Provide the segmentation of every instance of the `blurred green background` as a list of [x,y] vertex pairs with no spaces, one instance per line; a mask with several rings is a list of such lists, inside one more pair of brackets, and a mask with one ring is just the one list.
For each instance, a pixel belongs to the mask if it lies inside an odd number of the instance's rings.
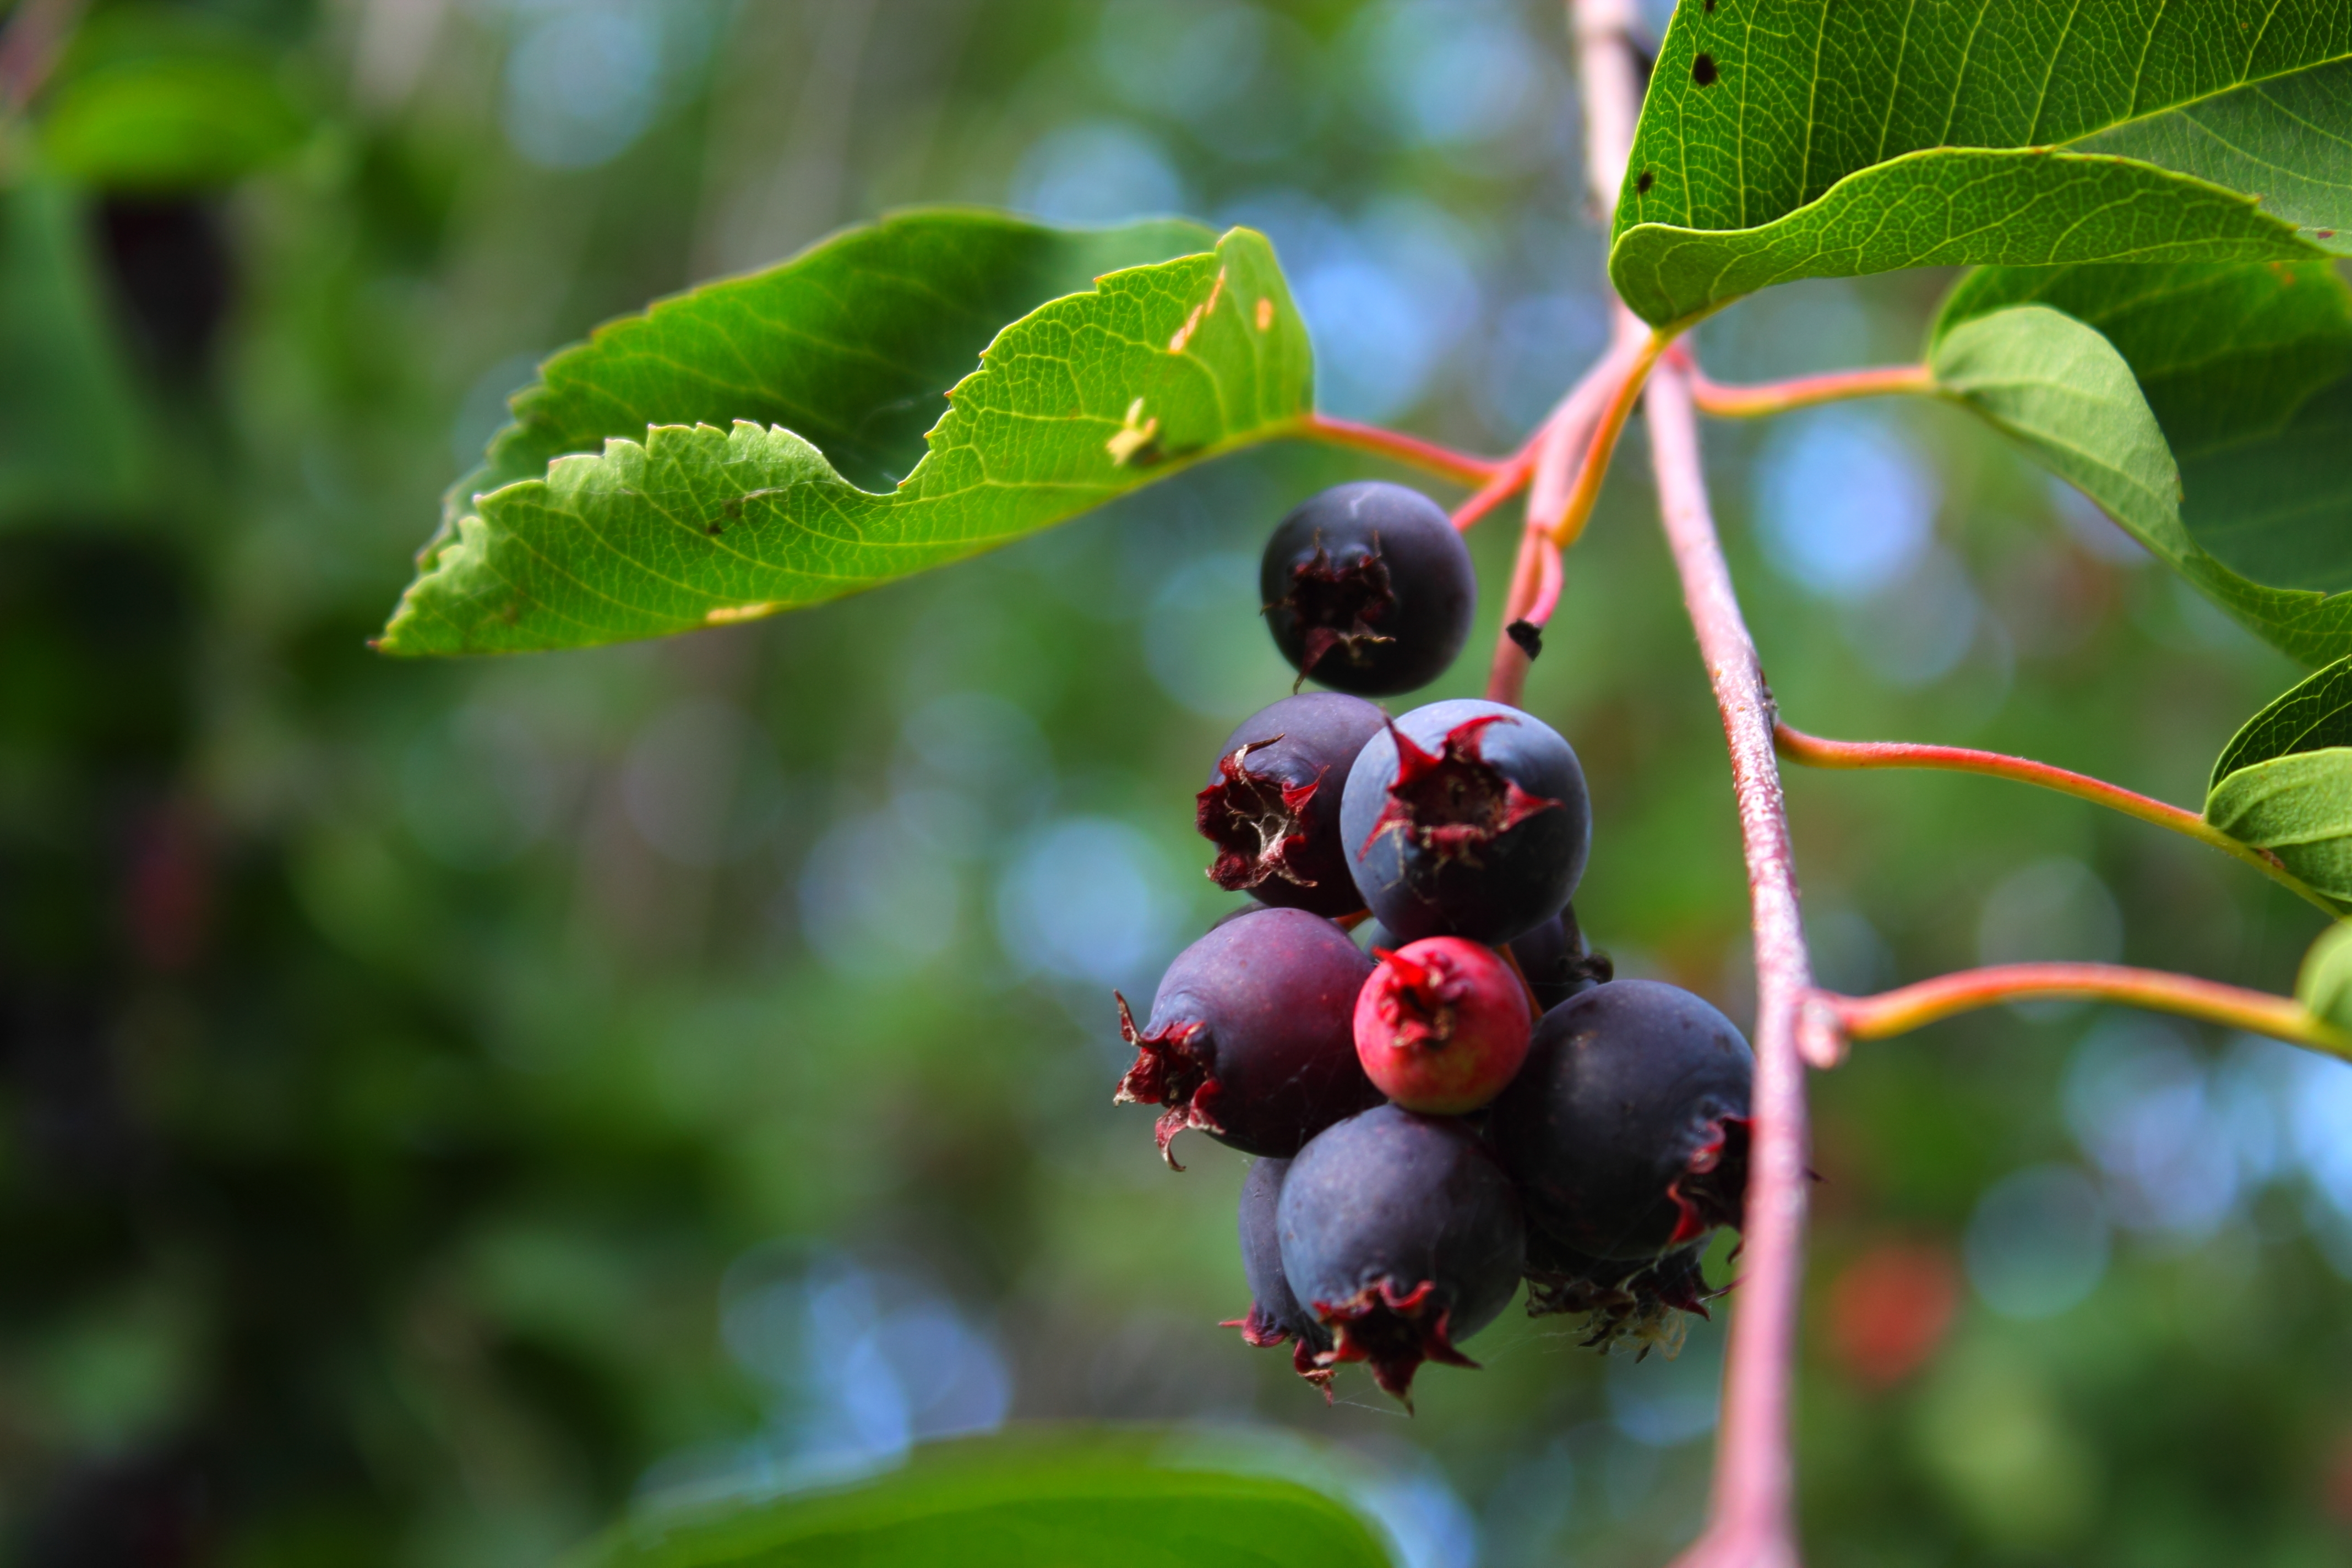
[[[1553,1322],[1509,1317],[1471,1344],[1485,1372],[1430,1371],[1410,1420],[1350,1372],[1333,1409],[1217,1321],[1244,1309],[1232,1227],[1242,1160],[1190,1137],[1181,1177],[1159,1165],[1145,1112],[1108,1103],[1121,1058],[1108,991],[1148,996],[1166,959],[1231,900],[1204,881],[1189,799],[1226,728],[1288,687],[1254,613],[1255,552],[1285,508],[1366,462],[1297,448],[1232,459],[981,562],[797,616],[650,646],[469,665],[392,663],[368,652],[436,510],[538,359],[605,318],[908,202],[992,202],[1078,222],[1175,209],[1272,234],[1317,338],[1324,406],[1493,451],[1513,444],[1603,341],[1601,235],[1581,197],[1578,110],[1559,8],[1529,0],[259,0],[76,7],[48,0],[11,16],[0,246],[0,1560],[33,1566],[547,1563],[622,1510],[765,1494],[886,1463],[919,1438],[1058,1415],[1191,1421],[1235,1455],[1271,1426],[1345,1445],[1414,1567],[1660,1563],[1702,1516],[1721,1338],[1703,1325],[1678,1361],[1600,1360]],[[1815,1564],[2334,1563],[2352,1552],[2352,1070],[2189,1026],[2060,1005],[1956,1020],[1816,1079],[1818,1207],[1801,1374],[1804,1532]],[[2188,804],[2237,722],[2296,676],[1973,422],[1937,407],[1855,406],[1706,435],[1727,545],[1784,711],[1802,728],[2021,751]],[[2316,917],[2217,855],[2066,800],[1953,775],[1795,775],[1789,791],[1821,973],[1849,991],[2015,956],[2117,958],[2284,991]],[[1637,420],[1528,692],[1585,759],[1599,823],[1579,913],[1623,973],[1670,977],[1748,1016],[1744,883],[1717,724],[1654,525]],[[1789,288],[1707,322],[1700,354],[1726,380],[1910,358],[1946,276]],[[1512,538],[1507,519],[1478,531],[1489,637]],[[1432,695],[1475,691],[1483,651]]]

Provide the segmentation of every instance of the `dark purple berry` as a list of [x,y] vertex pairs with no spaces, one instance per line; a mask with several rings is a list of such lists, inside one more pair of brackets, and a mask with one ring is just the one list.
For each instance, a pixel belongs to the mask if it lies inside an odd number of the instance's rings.
[[1529,1227],[1526,1272],[1528,1281],[1527,1311],[1532,1317],[1575,1313],[1585,1317],[1583,1346],[1606,1351],[1624,1342],[1638,1346],[1637,1361],[1657,1347],[1672,1354],[1680,1345],[1686,1321],[1682,1313],[1709,1317],[1706,1302],[1723,1292],[1707,1288],[1700,1264],[1703,1241],[1644,1260],[1588,1258],[1555,1242],[1538,1226]]
[[1326,1127],[1381,1100],[1358,1064],[1351,1024],[1356,998],[1374,963],[1332,921],[1296,910],[1263,909],[1219,924],[1177,956],[1162,978],[1146,1027],[1137,1028],[1124,996],[1118,998],[1123,1036],[1139,1053],[1118,1089],[1115,1102],[1161,1105],[1156,1135],[1162,1155],[1178,1170],[1169,1145],[1188,1126],[1249,1154],[1286,1158]]
[[1538,924],[1507,943],[1533,992],[1539,1010],[1547,1012],[1573,995],[1613,978],[1613,966],[1607,955],[1593,953],[1580,929],[1572,905],[1551,919]]
[[1379,709],[1359,698],[1323,691],[1294,696],[1267,706],[1233,731],[1197,799],[1196,826],[1219,851],[1207,874],[1221,889],[1250,892],[1263,903],[1338,917],[1362,908],[1339,830],[1340,805],[1347,777],[1362,747],[1385,721]]
[[1284,1272],[1280,1257],[1277,1208],[1279,1194],[1291,1161],[1262,1158],[1252,1165],[1242,1190],[1238,1213],[1238,1232],[1245,1280],[1253,1300],[1247,1316],[1221,1325],[1239,1328],[1245,1342],[1255,1347],[1275,1346],[1287,1340],[1293,1342],[1293,1366],[1299,1375],[1322,1389],[1328,1402],[1333,1370],[1317,1363],[1318,1353],[1331,1349],[1331,1336],[1297,1300]]
[[1316,1359],[1322,1367],[1365,1361],[1380,1386],[1410,1405],[1411,1381],[1424,1360],[1475,1367],[1454,1346],[1493,1321],[1509,1300],[1523,1269],[1525,1233],[1519,1201],[1507,1177],[1471,1130],[1457,1119],[1425,1117],[1385,1104],[1320,1132],[1291,1163],[1278,1202],[1281,1257],[1293,1292],[1332,1334],[1333,1346]]
[[1550,727],[1517,710],[1482,700],[1455,699],[1416,709],[1372,737],[1350,771],[1340,823],[1359,889],[1379,921],[1405,941],[1448,934],[1494,945],[1507,942],[1558,913],[1568,904],[1584,868],[1591,832],[1585,778],[1572,748]]
[[1486,1133],[1499,1159],[1521,1186],[1531,1224],[1566,1248],[1593,1258],[1647,1261],[1702,1240],[1717,1226],[1742,1223],[1753,1057],[1739,1031],[1712,1005],[1688,992],[1657,982],[1623,979],[1581,993],[1548,1013],[1538,1024],[1522,1071],[1491,1106]]
[[1393,695],[1424,687],[1448,668],[1466,639],[1475,603],[1475,577],[1469,552],[1445,512],[1416,490],[1381,481],[1360,481],[1331,488],[1307,500],[1283,519],[1267,544],[1261,566],[1261,594],[1267,622],[1280,651],[1305,679],[1362,696]]

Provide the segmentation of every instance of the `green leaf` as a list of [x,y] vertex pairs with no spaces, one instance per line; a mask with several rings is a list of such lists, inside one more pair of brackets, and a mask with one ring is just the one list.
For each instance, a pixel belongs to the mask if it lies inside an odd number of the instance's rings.
[[929,212],[853,231],[771,271],[704,288],[610,327],[550,363],[478,475],[461,483],[381,645],[394,653],[473,653],[577,646],[671,633],[808,605],[975,553],[1081,512],[1195,459],[1291,431],[1311,409],[1311,360],[1305,331],[1264,237],[1237,228],[1212,244],[1207,230],[1171,222],[1076,235],[980,212]]
[[2179,475],[2162,434],[2128,366],[2098,332],[2070,316],[2037,304],[2011,307],[1959,323],[1935,342],[1928,363],[1938,386],[2026,446],[2039,459],[2084,491],[2152,550],[2169,558],[2196,550],[2179,522]]
[[2261,212],[2254,200],[2205,183],[2126,160],[2035,151],[1937,150],[1912,153],[1852,174],[1815,203],[1758,228],[1719,233],[1646,224],[1625,232],[1612,249],[1610,278],[1630,308],[1654,325],[1686,321],[1765,287],[1805,278],[1853,276],[1931,265],[2000,263],[2036,266],[2097,261],[2162,262],[2300,258],[2315,252],[2290,225]]
[[2310,254],[2291,224],[2221,199],[2218,186],[2140,163],[2118,160],[2099,168],[2044,151],[2352,55],[2352,10],[2338,0],[2114,0],[2096,7],[2028,0],[1724,0],[1678,5],[1651,79],[1612,233],[1612,276],[1632,306],[1654,323],[1686,318],[1769,282],[1946,261],[2048,264],[2100,259],[2210,260]]
[[2352,1029],[2352,921],[2331,925],[2309,948],[2298,976],[2296,996],[2308,1011],[2341,1029]]
[[2352,747],[2332,747],[2282,755],[2231,772],[2209,793],[2204,816],[2212,826],[2248,845],[2271,851],[2295,876],[2332,900],[2352,904]]
[[120,511],[144,494],[146,440],[143,414],[98,289],[83,207],[75,195],[45,179],[27,179],[0,193],[0,523],[54,520],[63,514]]
[[1189,1444],[1142,1430],[1037,1430],[925,1447],[905,1468],[863,1484],[681,1521],[655,1519],[623,1527],[581,1560],[581,1568],[1047,1568],[1063,1564],[1119,1564],[1123,1568],[1386,1568],[1391,1561],[1362,1518],[1331,1497],[1291,1479],[1199,1468]]
[[278,88],[273,72],[262,62],[230,57],[193,56],[125,60],[69,80],[54,91],[39,127],[39,146],[48,164],[74,180],[104,188],[155,191],[226,184],[267,166],[303,144],[309,125]]
[[2352,61],[2340,61],[2248,86],[2100,133],[2080,144],[2082,150],[2134,158],[2260,195],[2263,208],[2297,226],[2306,239],[2340,254],[2352,253]]
[[2329,261],[2224,266],[1988,268],[1969,275],[1946,300],[1932,338],[1931,353],[1960,325],[2025,302],[2053,308],[2094,327],[2127,362],[2179,464],[2184,493],[2179,520],[2194,552],[2170,543],[2150,546],[2268,641],[2311,663],[2326,663],[2352,650],[2352,531],[2342,525],[2352,506],[2352,292]]
[[2214,788],[2233,773],[2279,757],[2352,745],[2352,658],[2321,669],[2265,706],[2237,732],[2217,759],[2208,789]]

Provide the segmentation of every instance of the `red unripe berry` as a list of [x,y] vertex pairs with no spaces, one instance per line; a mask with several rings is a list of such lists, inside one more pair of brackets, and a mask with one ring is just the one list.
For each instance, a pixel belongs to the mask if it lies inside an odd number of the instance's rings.
[[1372,1083],[1402,1108],[1424,1114],[1451,1115],[1475,1110],[1492,1100],[1517,1074],[1527,1054],[1533,1021],[1526,987],[1516,970],[1494,949],[1454,937],[1433,937],[1393,951],[1375,951],[1380,964],[1359,994],[1353,1021],[1359,1059]]

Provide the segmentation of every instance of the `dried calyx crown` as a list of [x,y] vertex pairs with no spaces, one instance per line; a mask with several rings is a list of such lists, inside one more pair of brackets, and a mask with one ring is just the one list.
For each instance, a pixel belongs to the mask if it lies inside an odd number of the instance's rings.
[[1398,752],[1397,776],[1388,787],[1389,798],[1366,841],[1365,848],[1383,835],[1393,834],[1434,855],[1440,864],[1455,860],[1477,864],[1477,851],[1507,831],[1543,811],[1561,808],[1561,801],[1531,795],[1483,756],[1484,731],[1493,724],[1515,722],[1503,714],[1482,714],[1449,729],[1435,752],[1424,751],[1391,721],[1387,725]]
[[1314,782],[1290,785],[1249,768],[1249,754],[1278,743],[1285,736],[1278,734],[1265,741],[1246,742],[1218,761],[1219,779],[1199,792],[1196,800],[1196,826],[1217,848],[1217,856],[1206,873],[1217,886],[1230,891],[1250,891],[1274,877],[1303,889],[1316,887],[1317,881],[1301,874],[1290,862],[1307,847],[1308,834],[1304,814],[1319,790],[1328,769],[1318,770]]
[[1318,535],[1314,556],[1292,568],[1290,591],[1265,610],[1288,609],[1295,616],[1304,635],[1297,689],[1335,648],[1344,649],[1349,662],[1361,663],[1365,647],[1394,641],[1379,629],[1396,602],[1391,578],[1375,531],[1366,552],[1350,562],[1334,562]]

